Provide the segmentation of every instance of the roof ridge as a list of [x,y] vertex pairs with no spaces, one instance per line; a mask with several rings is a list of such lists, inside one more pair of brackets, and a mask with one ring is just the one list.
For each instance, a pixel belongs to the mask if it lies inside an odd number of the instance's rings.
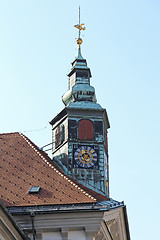
[[19,132],[12,132],[8,133],[0,133],[0,137],[2,135],[8,135],[15,134],[19,134]]
[[[78,182],[77,184],[69,177],[63,173],[54,166],[45,158],[38,148],[38,146],[37,146],[28,138],[22,133],[19,133],[22,138],[28,143],[37,154],[38,155],[43,159],[46,164],[50,167],[58,174],[62,177],[68,182],[83,193],[85,195],[95,201],[97,201],[97,199],[92,196],[83,189],[82,187],[78,186]],[[47,157],[49,158],[48,154]],[[50,160],[51,162],[51,159]]]

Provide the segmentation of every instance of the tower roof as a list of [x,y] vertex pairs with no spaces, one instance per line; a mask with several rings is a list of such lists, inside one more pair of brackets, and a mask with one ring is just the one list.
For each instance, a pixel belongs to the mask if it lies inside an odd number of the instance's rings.
[[90,108],[89,106],[92,105],[91,108],[97,109],[95,108],[101,108],[100,104],[96,104],[97,100],[96,99],[95,91],[94,87],[90,85],[91,72],[89,67],[87,65],[87,61],[83,57],[81,51],[81,45],[83,41],[82,40],[80,36],[82,30],[86,30],[85,29],[83,22],[81,25],[80,20],[80,7],[79,9],[79,24],[75,25],[75,26],[79,31],[79,35],[77,41],[78,46],[79,44],[78,50],[78,54],[76,58],[72,63],[72,67],[71,70],[68,75],[69,79],[69,88],[67,92],[63,95],[62,100],[64,104],[68,107],[74,107],[74,105],[79,106],[85,102],[86,107]]
[[71,70],[68,75],[70,78],[71,74],[72,76],[75,71],[76,73],[76,70],[86,71],[87,70],[89,74],[89,77],[92,77],[91,74],[90,68],[87,66],[87,62],[86,59],[84,59],[81,53],[81,48],[78,49],[78,54],[76,58],[72,63],[72,67]]

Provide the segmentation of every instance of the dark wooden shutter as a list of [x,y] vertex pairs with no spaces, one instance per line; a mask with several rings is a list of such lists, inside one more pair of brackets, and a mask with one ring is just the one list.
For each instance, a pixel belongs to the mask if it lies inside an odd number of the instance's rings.
[[64,137],[64,125],[59,125],[56,130],[55,135],[55,148],[56,148],[61,144],[63,143],[65,135]]
[[79,130],[78,128],[79,138],[81,140],[92,140],[93,138],[93,124],[90,120],[84,119],[80,121],[79,124]]
[[100,135],[98,134],[102,135],[103,133],[103,122],[101,121],[94,121],[94,131],[96,135]]
[[77,139],[77,121],[75,120],[69,120],[68,125],[68,135],[69,139]]

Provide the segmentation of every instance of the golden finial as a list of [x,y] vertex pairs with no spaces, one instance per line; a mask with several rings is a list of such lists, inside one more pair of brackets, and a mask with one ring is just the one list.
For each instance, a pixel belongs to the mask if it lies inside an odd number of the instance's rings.
[[81,34],[81,30],[85,30],[86,28],[85,29],[83,22],[81,25],[80,22],[80,6],[79,8],[79,24],[78,24],[73,27],[77,27],[75,28],[79,29],[79,36],[77,40],[77,44],[79,45],[79,48],[80,50],[80,46],[82,43],[83,42],[80,36]]

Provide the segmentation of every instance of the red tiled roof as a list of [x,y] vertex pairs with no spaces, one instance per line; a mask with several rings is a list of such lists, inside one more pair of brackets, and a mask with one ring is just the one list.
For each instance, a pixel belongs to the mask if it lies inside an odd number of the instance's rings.
[[[89,203],[93,203],[97,201],[103,201],[109,199],[104,196],[95,192],[72,180],[63,173],[55,164],[49,157],[45,152],[39,150],[38,147],[22,134],[18,133],[9,133],[7,134],[0,134],[0,198],[6,206],[22,206],[45,205],[56,204]],[[28,194],[31,186],[41,186],[40,194]]]

